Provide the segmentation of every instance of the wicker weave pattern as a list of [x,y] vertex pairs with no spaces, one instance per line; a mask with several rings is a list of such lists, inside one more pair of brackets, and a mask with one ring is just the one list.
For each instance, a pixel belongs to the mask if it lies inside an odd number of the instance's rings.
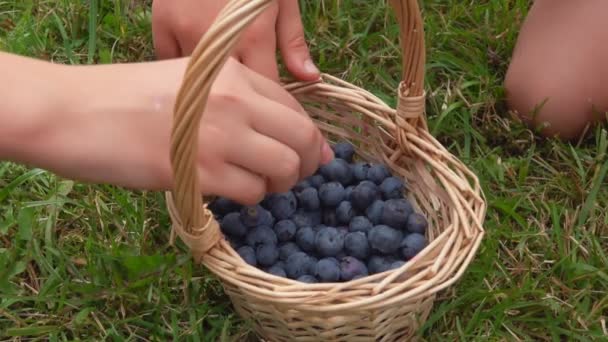
[[331,141],[348,140],[357,146],[357,158],[384,163],[409,184],[409,196],[416,209],[423,212],[429,219],[428,237],[431,242],[423,252],[398,269],[344,283],[305,284],[271,275],[246,264],[222,237],[218,224],[203,204],[196,176],[195,161],[198,126],[211,85],[241,31],[267,7],[271,0],[233,0],[226,7],[195,50],[176,104],[171,156],[176,183],[172,192],[167,194],[167,201],[175,232],[192,250],[194,257],[219,277],[239,314],[252,321],[254,328],[264,339],[276,341],[402,341],[410,339],[428,316],[438,291],[444,290],[460,278],[475,255],[484,235],[483,223],[486,205],[477,177],[443,147],[428,131],[424,115],[425,95],[423,87],[424,45],[421,15],[417,0],[391,0],[401,31],[403,54],[403,80],[396,92],[398,104],[396,109],[391,108],[370,92],[326,74],[317,82],[297,82],[288,84],[284,87],[299,100],[318,126]]

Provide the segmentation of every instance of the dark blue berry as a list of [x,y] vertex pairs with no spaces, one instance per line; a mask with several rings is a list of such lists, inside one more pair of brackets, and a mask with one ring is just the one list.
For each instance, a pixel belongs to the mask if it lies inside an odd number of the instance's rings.
[[405,199],[390,199],[392,200],[385,201],[381,217],[381,224],[387,225],[396,229],[405,229],[408,218],[411,213],[413,213],[413,208],[409,202]]
[[296,235],[296,242],[298,246],[301,250],[306,252],[310,252],[315,250],[315,233],[312,227],[304,227],[297,230]]
[[237,252],[244,261],[248,264],[252,266],[257,266],[256,254],[254,249],[250,246],[243,246],[237,250]]
[[371,183],[364,183],[362,182],[353,189],[350,197],[354,208],[360,211],[366,210],[375,200],[381,199],[381,195],[378,188],[375,184]]
[[301,250],[297,245],[295,242],[287,242],[279,246],[279,258],[284,261],[287,260],[290,255],[295,253],[297,252],[301,252]]
[[395,269],[399,268],[404,265],[405,265],[405,261],[399,260],[397,260],[390,265],[390,269]]
[[303,180],[302,180],[295,185],[292,190],[296,193],[302,192],[303,191],[308,188],[312,187],[311,183],[307,180],[305,179]]
[[295,235],[297,228],[296,224],[291,220],[281,220],[275,224],[274,229],[275,233],[279,242],[285,242],[293,239]]
[[342,184],[338,182],[329,182],[322,185],[319,190],[319,197],[322,205],[328,207],[333,207],[337,206],[340,202],[344,200],[345,194],[345,190]]
[[292,279],[296,279],[302,276],[302,275],[309,274],[311,259],[306,253],[300,252],[295,253],[291,254],[285,263],[285,270],[288,277]]
[[344,245],[344,249],[346,254],[362,260],[368,257],[370,252],[370,248],[366,234],[363,232],[352,232],[345,235]]
[[402,180],[396,177],[388,177],[382,181],[379,187],[382,194],[384,200],[398,199],[403,197],[404,188],[404,184]]
[[319,210],[314,210],[316,211],[305,212],[306,216],[307,216],[310,218],[311,224],[313,227],[321,224],[322,222],[322,212]]
[[345,188],[345,200],[350,201],[351,201],[351,196],[353,189],[354,191],[355,185],[351,185]]
[[416,233],[424,235],[428,227],[428,222],[424,216],[418,213],[413,213],[408,216],[406,227],[407,231],[411,233]]
[[312,216],[308,214],[308,213],[301,209],[298,209],[291,219],[294,223],[297,228],[308,227],[313,226]]
[[338,206],[336,209],[336,217],[338,222],[342,224],[349,224],[351,220],[355,215],[355,212],[350,201],[342,201]]
[[275,244],[262,244],[257,246],[256,251],[256,258],[258,265],[267,267],[273,265],[277,261],[279,256],[279,252]]
[[384,207],[384,201],[380,200],[375,200],[366,210],[366,215],[370,222],[375,225],[380,224]]
[[358,162],[352,165],[353,175],[356,181],[363,181],[367,179],[368,171],[370,167],[370,164],[366,162]]
[[318,281],[315,277],[311,275],[306,274],[297,278],[296,280],[300,282],[307,283],[318,283]]
[[314,174],[307,179],[311,186],[317,189],[318,190],[322,184],[324,184],[326,181],[324,177],[320,174]]
[[352,162],[355,152],[355,148],[351,143],[347,142],[339,142],[332,146],[332,148],[334,152],[335,157],[338,158],[342,159],[350,163]]
[[346,161],[342,159],[337,158],[324,165],[320,167],[320,171],[323,176],[327,182],[338,182],[345,186],[351,184],[354,178],[352,172],[351,166]]
[[297,206],[297,199],[292,191],[287,191],[289,192],[274,194],[272,195],[270,201],[270,210],[272,214],[276,219],[281,220],[286,219],[290,217],[296,212]]
[[254,206],[245,206],[241,208],[240,213],[240,218],[243,224],[248,227],[254,227],[263,225],[272,227],[274,224],[274,219],[269,211],[265,209],[260,205],[256,205]]
[[317,188],[309,187],[297,193],[298,202],[300,207],[304,209],[309,211],[318,210],[320,207],[320,201]]
[[287,277],[285,270],[284,271],[284,266],[282,266],[278,263],[275,263],[275,264],[267,269],[266,272],[272,274],[276,276],[283,277]]
[[334,258],[324,258],[319,260],[315,266],[314,276],[322,282],[335,282],[340,280],[340,269],[338,261]]
[[391,254],[396,252],[399,248],[403,239],[403,233],[398,230],[385,225],[376,225],[369,231],[368,236],[370,247],[375,250],[380,252],[384,254]]
[[242,222],[240,218],[240,212],[231,212],[224,216],[220,224],[222,231],[226,234],[237,237],[244,237],[246,234],[248,229]]
[[366,234],[367,234],[370,229],[371,229],[373,225],[367,217],[363,216],[355,216],[351,221],[349,225],[349,231],[352,232],[362,232]]
[[403,240],[400,246],[403,257],[407,260],[410,260],[423,250],[428,244],[426,237],[420,234],[416,233],[411,233],[406,236]]
[[246,244],[252,247],[256,247],[262,244],[272,244],[276,245],[278,241],[277,237],[274,231],[270,228],[266,226],[261,226],[250,229],[245,238]]
[[370,166],[370,167],[367,174],[367,179],[373,182],[378,185],[382,183],[382,181],[388,177],[390,177],[390,172],[388,168],[384,165],[382,164],[374,164]]
[[232,212],[237,212],[241,209],[241,205],[227,198],[223,197],[218,197],[210,203],[209,208],[212,212],[220,217],[222,217]]
[[325,208],[323,211],[323,219],[322,223],[325,225],[330,226],[337,226],[339,223],[337,216],[336,210],[333,208]]
[[382,273],[391,269],[391,265],[397,260],[390,256],[384,256],[374,255],[370,257],[370,258],[367,264],[368,270],[370,274]]
[[351,256],[347,256],[340,260],[340,269],[341,279],[344,281],[350,281],[356,277],[367,276],[368,274],[368,270],[366,266],[363,262],[356,258]]
[[244,239],[240,237],[229,236],[231,237],[227,237],[227,239],[234,250],[236,250],[245,245]]
[[316,250],[320,256],[326,257],[335,256],[343,249],[344,245],[344,235],[339,232],[336,228],[332,227],[327,227],[322,229],[317,232],[315,238],[315,242]]

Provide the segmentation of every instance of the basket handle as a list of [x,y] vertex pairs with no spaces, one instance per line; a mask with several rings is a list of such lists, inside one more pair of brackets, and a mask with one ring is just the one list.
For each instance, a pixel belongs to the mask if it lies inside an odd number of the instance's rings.
[[[167,195],[167,206],[173,222],[173,230],[190,249],[195,259],[200,260],[221,238],[221,232],[218,223],[209,209],[204,205],[197,170],[197,148],[199,125],[213,83],[237,42],[241,32],[272,4],[273,0],[231,0],[221,11],[214,22],[198,43],[192,54],[176,99],[171,139],[170,157],[174,180],[174,187]],[[424,110],[423,76],[425,59],[422,20],[417,0],[390,0],[400,27],[403,56],[403,75],[398,91],[399,102],[396,119],[398,126],[409,125],[420,117]],[[406,136],[404,131],[400,136]]]

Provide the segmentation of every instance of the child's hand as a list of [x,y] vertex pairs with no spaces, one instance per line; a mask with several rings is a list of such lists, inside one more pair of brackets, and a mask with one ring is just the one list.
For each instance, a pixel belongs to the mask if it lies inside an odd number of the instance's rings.
[[[275,55],[278,44],[288,70],[297,78],[303,80],[313,80],[319,78],[319,72],[310,58],[308,49],[304,36],[298,4],[298,0],[278,0],[271,5],[269,9],[255,20],[242,34],[240,42],[235,49],[233,56],[251,69],[273,80],[278,81],[278,69]],[[155,48],[158,58],[163,59],[186,56],[190,55],[198,42],[214,21],[217,15],[228,2],[227,0],[153,0],[152,23]]]
[[[107,183],[134,189],[157,190],[172,189],[174,182],[170,161],[170,140],[175,100],[188,62],[187,58],[155,62],[89,66],[63,66],[0,53],[0,71],[9,80],[1,89],[8,97],[0,107],[0,158],[46,169],[65,177],[86,182]],[[213,84],[199,128],[197,171],[203,193],[228,197],[245,204],[258,203],[267,192],[287,191],[301,179],[310,175],[323,163],[333,159],[333,153],[318,129],[293,97],[278,84],[262,77],[230,57]],[[35,99],[25,96],[29,90],[39,95]]]

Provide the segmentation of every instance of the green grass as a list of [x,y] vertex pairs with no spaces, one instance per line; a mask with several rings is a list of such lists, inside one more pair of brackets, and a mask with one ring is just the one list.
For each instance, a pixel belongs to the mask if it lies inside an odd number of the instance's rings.
[[[423,2],[428,53],[427,78],[429,127],[434,135],[479,176],[489,203],[486,225],[487,234],[477,257],[457,286],[442,294],[420,336],[429,341],[480,340],[592,341],[606,339],[608,308],[608,227],[606,179],[608,139],[601,127],[577,144],[541,139],[509,117],[504,104],[502,82],[521,21],[526,15],[528,0],[487,0],[481,1],[431,0]],[[132,192],[109,186],[95,186],[71,182],[42,171],[2,162],[0,168],[0,340],[218,340],[229,336],[241,341],[251,335],[248,327],[235,316],[217,281],[202,268],[193,264],[185,251],[168,245],[169,221],[161,194]],[[0,0],[0,49],[63,63],[104,63],[153,59],[149,1]],[[303,15],[312,52],[323,70],[369,89],[392,105],[401,68],[394,19],[382,1],[307,1],[303,3]]]

